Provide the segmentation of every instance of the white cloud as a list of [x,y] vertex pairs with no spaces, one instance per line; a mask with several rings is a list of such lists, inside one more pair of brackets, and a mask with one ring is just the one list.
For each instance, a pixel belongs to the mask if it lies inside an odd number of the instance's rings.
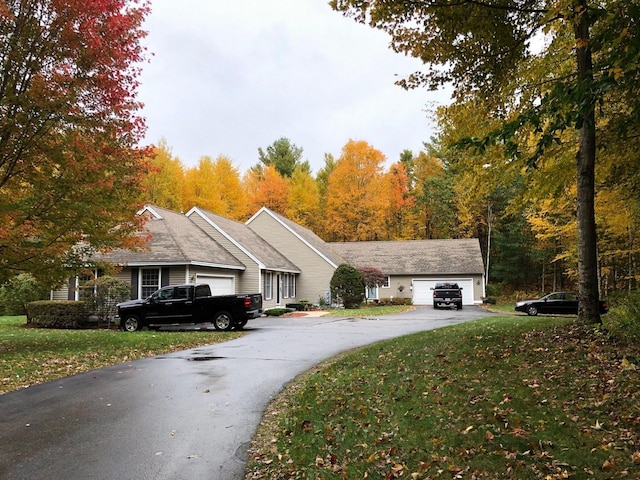
[[164,137],[174,153],[186,165],[194,165],[201,156],[228,155],[242,172],[258,161],[257,149],[266,147],[284,135],[301,148],[315,171],[322,167],[325,153],[338,155],[349,138],[367,141],[394,162],[404,148],[418,152],[434,132],[424,110],[428,101],[448,102],[448,95],[419,90],[406,92],[394,84],[394,80],[422,67],[417,60],[404,57],[389,50],[387,34],[355,22],[330,9],[326,2],[311,0],[155,0],[152,5],[152,12],[145,26],[149,33],[146,43],[153,55],[141,78],[140,98],[144,103],[148,129],[147,141],[153,143]]

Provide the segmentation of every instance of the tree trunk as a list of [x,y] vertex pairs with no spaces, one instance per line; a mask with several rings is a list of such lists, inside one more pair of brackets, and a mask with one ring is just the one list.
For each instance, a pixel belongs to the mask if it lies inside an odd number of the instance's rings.
[[578,89],[582,97],[578,102],[580,110],[579,149],[576,157],[577,177],[578,260],[579,288],[580,299],[578,313],[578,322],[584,324],[601,323],[599,308],[599,296],[597,272],[597,243],[594,202],[595,192],[596,132],[595,123],[595,100],[592,93],[593,75],[592,53],[589,42],[590,22],[591,21],[587,7],[587,0],[574,0],[576,52],[577,58]]

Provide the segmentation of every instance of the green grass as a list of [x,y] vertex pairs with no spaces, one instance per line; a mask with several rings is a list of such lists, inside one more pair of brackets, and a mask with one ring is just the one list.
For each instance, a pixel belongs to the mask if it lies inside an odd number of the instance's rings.
[[252,446],[246,479],[406,478],[411,479],[583,479],[638,478],[640,467],[640,348],[614,345],[600,332],[571,324],[572,319],[540,317],[536,318],[507,316],[481,320],[391,340],[351,352],[311,371],[292,384],[269,408]]
[[241,336],[241,332],[185,331],[175,332],[161,332],[147,331],[128,333],[115,330],[69,330],[45,329],[26,327],[26,317],[0,317],[0,394],[28,386],[110,365],[161,354],[229,340]]

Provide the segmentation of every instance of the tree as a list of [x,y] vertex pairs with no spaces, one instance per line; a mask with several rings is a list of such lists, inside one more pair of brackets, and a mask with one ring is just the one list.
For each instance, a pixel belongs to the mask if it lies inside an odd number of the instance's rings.
[[245,175],[243,184],[247,193],[247,204],[250,212],[254,212],[263,207],[266,207],[273,211],[282,215],[286,215],[288,204],[289,183],[288,179],[282,177],[273,165],[270,165],[261,172],[254,169],[249,170]]
[[362,276],[358,270],[352,266],[347,264],[341,264],[335,271],[330,282],[330,290],[333,299],[343,304],[344,308],[359,308],[365,298],[365,282]]
[[387,204],[388,183],[381,170],[386,157],[366,142],[350,140],[344,147],[329,178],[325,219],[325,230],[329,239],[341,241],[376,240],[385,238],[384,221],[383,213]]
[[[393,50],[420,58],[429,68],[427,72],[419,72],[399,82],[404,87],[426,85],[433,89],[452,82],[456,101],[473,100],[493,105],[493,115],[504,120],[503,126],[477,144],[482,146],[494,141],[505,145],[507,153],[514,157],[520,156],[516,134],[532,126],[537,138],[535,149],[527,157],[532,166],[550,145],[561,140],[559,134],[568,129],[575,129],[577,136],[575,161],[577,184],[578,261],[580,300],[578,322],[599,323],[595,211],[596,105],[606,100],[614,91],[630,93],[627,106],[619,111],[620,117],[611,124],[624,140],[638,125],[640,106],[636,88],[640,55],[638,1],[540,0],[421,1],[383,0],[364,2],[357,0],[331,0],[331,7],[389,33]],[[536,60],[552,57],[560,62],[546,62],[547,67],[540,76],[525,84],[521,83],[523,75]],[[547,35],[540,52],[536,37]],[[565,68],[571,61],[574,68]]]
[[451,174],[445,170],[442,160],[425,152],[420,152],[414,160],[413,172],[413,190],[415,211],[413,224],[414,238],[450,238],[453,234],[453,227],[457,222]]
[[147,193],[147,202],[154,205],[165,208],[175,210],[180,210],[184,208],[183,194],[184,182],[184,168],[179,158],[173,156],[170,148],[164,139],[161,139],[157,146],[154,146],[149,172],[146,176],[144,182],[144,187]]
[[0,286],[0,315],[26,315],[26,307],[29,302],[48,299],[51,291],[39,284],[31,274],[25,273],[21,273]]
[[90,0],[3,0],[0,4],[0,204],[0,283],[21,272],[29,272],[46,285],[52,285],[67,275],[67,269],[82,264],[88,253],[97,249],[125,246],[133,242],[139,227],[133,219],[141,203],[141,182],[147,167],[146,152],[138,147],[144,131],[144,121],[138,114],[140,105],[136,98],[139,66],[145,55],[140,43],[145,34],[140,28],[149,9],[147,3],[123,0],[102,1]]
[[375,267],[361,267],[357,268],[358,272],[362,275],[366,288],[373,289],[379,287],[385,284],[387,278],[379,268]]
[[404,163],[398,162],[390,166],[387,176],[389,187],[388,203],[386,212],[388,233],[387,238],[396,240],[412,238],[414,227],[410,222],[411,215],[412,211],[415,207],[415,198],[412,194],[411,189],[411,180]]
[[314,231],[315,227],[319,223],[320,199],[317,183],[306,169],[297,166],[292,175],[289,186],[288,199],[287,217],[292,220]]
[[308,172],[311,171],[308,161],[301,162],[303,152],[302,148],[298,147],[294,144],[286,137],[282,137],[277,140],[271,145],[266,148],[266,152],[261,148],[258,149],[260,162],[265,166],[274,166],[279,174],[283,177],[287,178],[291,177],[296,167],[300,167]]
[[198,206],[217,214],[235,219],[241,219],[246,213],[246,194],[241,182],[238,169],[234,167],[230,159],[224,156],[220,156],[213,161],[211,157],[205,156],[199,160],[197,167],[187,169],[185,175],[183,201],[182,205],[185,211],[194,206]]

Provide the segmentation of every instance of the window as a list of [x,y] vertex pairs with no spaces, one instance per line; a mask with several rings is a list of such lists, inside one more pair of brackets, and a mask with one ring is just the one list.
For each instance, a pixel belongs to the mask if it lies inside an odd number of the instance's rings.
[[189,297],[188,292],[188,288],[184,287],[176,287],[174,293],[174,299],[179,300],[187,300]]
[[264,275],[264,296],[265,300],[269,300],[272,299],[272,276],[273,278],[272,272],[265,272]]
[[386,275],[388,276],[385,276],[385,281],[383,285],[382,284],[382,288],[390,288],[390,276]]
[[289,297],[293,299],[296,295],[296,276],[292,274],[290,275],[289,288]]
[[284,274],[283,277],[283,297],[285,298],[289,298],[289,287],[290,275],[288,274]]
[[160,288],[160,269],[141,269],[141,298],[147,298],[154,292]]

